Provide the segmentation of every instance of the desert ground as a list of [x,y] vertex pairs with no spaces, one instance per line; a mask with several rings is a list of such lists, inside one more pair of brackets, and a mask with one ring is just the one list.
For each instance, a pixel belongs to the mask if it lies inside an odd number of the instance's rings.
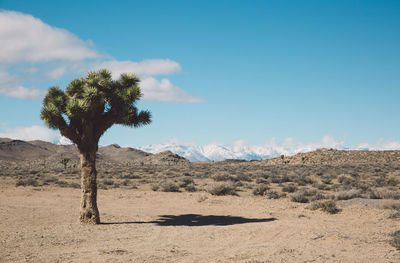
[[[143,156],[134,162],[114,154],[120,150],[107,151],[101,149],[98,164],[98,201],[102,225],[81,225],[78,221],[81,192],[79,188],[79,162],[72,154],[67,165],[60,164],[59,155],[19,158],[16,149],[11,147],[16,158],[3,158],[0,162],[0,262],[253,262],[400,262],[400,169],[399,152],[344,152],[326,149],[291,157],[282,157],[269,160],[248,162],[230,160],[222,162],[192,163],[171,153]],[[116,162],[119,157],[125,161]]]

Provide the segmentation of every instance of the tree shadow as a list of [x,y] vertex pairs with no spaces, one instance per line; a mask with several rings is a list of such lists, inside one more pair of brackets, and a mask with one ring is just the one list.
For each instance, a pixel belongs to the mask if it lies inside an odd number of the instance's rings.
[[145,222],[141,221],[131,222],[107,222],[101,224],[155,224],[161,226],[212,226],[210,225],[219,226],[224,226],[240,224],[253,223],[269,222],[277,220],[276,218],[255,219],[233,216],[219,216],[211,215],[207,216],[195,214],[186,214],[182,215],[161,215],[159,219],[152,221]]

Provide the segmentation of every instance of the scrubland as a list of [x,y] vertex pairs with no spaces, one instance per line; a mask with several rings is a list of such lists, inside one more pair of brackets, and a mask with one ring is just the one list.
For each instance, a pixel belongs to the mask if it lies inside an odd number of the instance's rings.
[[78,224],[80,193],[80,175],[78,159],[71,159],[65,168],[59,161],[52,159],[21,161],[0,161],[0,186],[1,262],[227,262],[400,262],[400,162],[353,162],[312,163],[288,161],[284,157],[273,161],[234,161],[193,163],[180,159],[171,158],[164,162],[151,163],[147,161],[123,162],[97,161],[99,201],[102,225],[86,226]]

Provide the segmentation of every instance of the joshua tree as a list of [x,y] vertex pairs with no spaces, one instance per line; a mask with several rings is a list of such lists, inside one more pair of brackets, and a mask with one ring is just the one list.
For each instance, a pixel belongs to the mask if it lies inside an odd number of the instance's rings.
[[67,165],[70,160],[69,158],[62,158],[60,161],[60,163],[64,165],[64,169],[68,168],[67,167]]
[[97,187],[96,180],[97,172],[95,166],[99,140],[103,133],[114,124],[120,124],[132,127],[136,127],[151,123],[151,116],[149,111],[138,111],[134,103],[141,98],[142,94],[138,86],[139,80],[136,76],[129,74],[122,74],[118,80],[112,80],[110,71],[106,70],[101,70],[97,72],[91,72],[87,74],[86,78],[72,80],[67,87],[65,92],[56,86],[50,88],[43,101],[43,107],[41,113],[41,118],[50,128],[59,129],[61,134],[71,140],[77,147],[80,153],[81,167],[81,185],[82,193],[80,217],[80,222],[85,223],[96,224],[100,223],[100,217],[97,205]]

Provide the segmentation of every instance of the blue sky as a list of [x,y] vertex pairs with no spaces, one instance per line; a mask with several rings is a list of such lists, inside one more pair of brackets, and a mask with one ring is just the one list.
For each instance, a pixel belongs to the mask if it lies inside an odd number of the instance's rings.
[[[14,1],[0,0],[0,7],[4,21],[0,28],[0,78],[0,134],[31,139],[35,134],[42,139],[47,136],[52,140],[51,134],[36,126],[44,126],[40,119],[41,99],[44,90],[53,85],[66,86],[71,79],[84,75],[85,70],[95,69],[102,65],[113,65],[112,69],[123,71],[137,70],[142,80],[145,99],[138,104],[139,108],[150,110],[154,116],[152,125],[136,129],[115,126],[104,135],[100,143],[104,145],[114,143],[133,146],[157,144],[169,139],[200,144],[216,142],[226,144],[241,140],[254,144],[262,144],[274,138],[279,142],[291,138],[304,143],[317,142],[327,135],[350,146],[364,143],[400,142],[400,104],[400,1],[105,1],[61,1],[55,5],[53,1]],[[57,31],[42,32],[37,24],[38,33],[25,40],[25,29],[32,32],[36,27],[31,24],[35,19]],[[24,20],[26,24],[10,35],[10,25]],[[48,38],[53,40],[39,58],[32,53],[39,54]],[[64,53],[49,52],[58,45]],[[3,40],[9,36],[11,40],[4,44]],[[22,42],[26,46],[17,49]]]

